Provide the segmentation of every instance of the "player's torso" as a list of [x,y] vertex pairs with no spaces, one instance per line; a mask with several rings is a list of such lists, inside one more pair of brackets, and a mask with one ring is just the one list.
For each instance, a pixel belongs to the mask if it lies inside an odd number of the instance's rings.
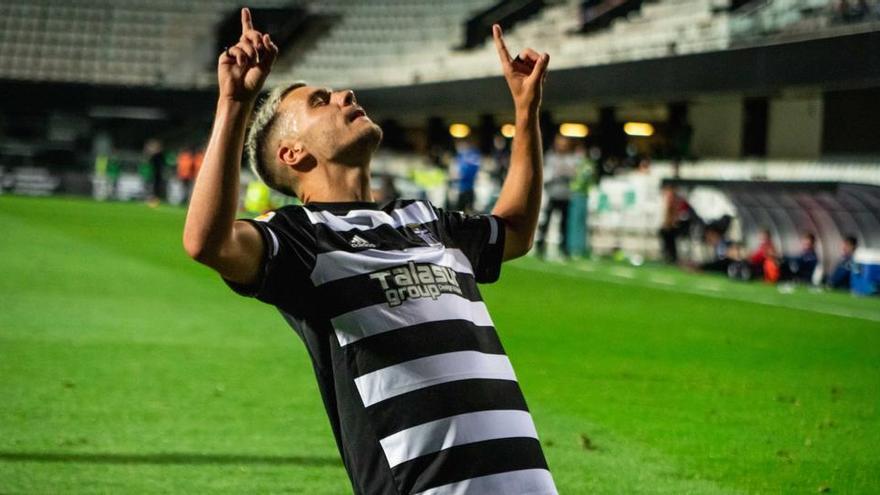
[[[419,201],[383,210],[355,210],[346,212],[308,211],[318,248],[311,276],[321,300],[330,301],[324,309],[334,338],[333,351],[337,375],[337,394],[350,389],[352,403],[339,406],[354,408],[349,412],[350,424],[342,424],[342,436],[371,436],[374,452],[347,461],[356,481],[372,477],[361,463],[368,462],[372,471],[384,466],[399,493],[416,493],[453,482],[462,483],[471,478],[483,489],[534,478],[539,481],[522,486],[552,487],[534,427],[511,366],[476,284],[472,265],[465,253],[445,238],[436,210]],[[485,459],[508,449],[524,459],[510,465],[533,469],[508,475],[505,466],[485,466]],[[483,478],[488,468],[497,478]]]

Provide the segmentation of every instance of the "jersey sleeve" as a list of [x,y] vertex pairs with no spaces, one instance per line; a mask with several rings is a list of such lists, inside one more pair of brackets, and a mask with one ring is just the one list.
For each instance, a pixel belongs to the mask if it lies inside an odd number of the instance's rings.
[[235,292],[246,297],[253,297],[263,302],[274,305],[297,316],[305,313],[309,307],[308,300],[313,291],[309,275],[314,264],[315,256],[315,237],[313,231],[296,211],[281,209],[254,219],[240,219],[253,225],[262,236],[264,249],[257,279],[250,285],[241,284],[225,279],[225,283]]
[[473,268],[476,281],[480,283],[491,283],[498,280],[503,259],[505,236],[505,227],[501,217],[489,214],[477,214],[469,215],[459,211],[447,211],[443,209],[437,208],[438,222],[447,247],[460,249],[469,260]]

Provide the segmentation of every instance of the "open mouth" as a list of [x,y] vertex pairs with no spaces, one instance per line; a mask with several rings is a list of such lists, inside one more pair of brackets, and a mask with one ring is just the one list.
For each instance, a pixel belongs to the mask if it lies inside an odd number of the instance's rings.
[[349,118],[349,122],[352,122],[360,118],[365,117],[366,117],[366,114],[363,109],[358,108],[351,112],[348,117]]

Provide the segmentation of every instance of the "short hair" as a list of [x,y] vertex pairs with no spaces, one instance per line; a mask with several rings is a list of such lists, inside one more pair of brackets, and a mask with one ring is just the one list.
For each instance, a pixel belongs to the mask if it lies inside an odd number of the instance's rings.
[[270,188],[290,196],[297,196],[296,191],[289,185],[279,181],[276,173],[266,158],[264,149],[277,121],[278,107],[285,96],[290,92],[306,85],[305,81],[297,81],[284,86],[279,86],[271,90],[255,111],[247,137],[245,146],[246,158],[253,173]]
[[816,240],[816,238],[815,234],[811,232],[806,232],[803,237],[807,239],[810,243],[815,244]]
[[857,247],[858,243],[857,237],[853,235],[847,235],[844,239],[844,241],[851,245],[854,249]]

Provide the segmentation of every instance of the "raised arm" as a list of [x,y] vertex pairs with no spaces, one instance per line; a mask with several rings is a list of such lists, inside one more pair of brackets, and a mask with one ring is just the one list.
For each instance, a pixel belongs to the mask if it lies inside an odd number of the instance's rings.
[[549,59],[548,53],[540,54],[531,49],[523,50],[516,59],[512,59],[504,42],[500,26],[493,25],[493,35],[504,75],[512,95],[515,107],[515,135],[513,139],[509,170],[492,213],[502,218],[506,228],[506,238],[503,257],[505,261],[525,255],[532,247],[541,204],[542,182],[542,147],[538,116],[541,100],[543,84]]
[[247,121],[259,92],[278,53],[278,49],[267,34],[262,34],[253,28],[250,11],[245,7],[241,12],[242,34],[239,42],[220,55],[218,62],[219,95],[213,129],[205,154],[203,164],[195,184],[187,214],[183,237],[184,248],[192,258],[214,269],[227,279],[244,284],[252,283],[257,276],[263,250],[263,241],[255,227],[246,222],[235,221],[238,200],[239,172]]

